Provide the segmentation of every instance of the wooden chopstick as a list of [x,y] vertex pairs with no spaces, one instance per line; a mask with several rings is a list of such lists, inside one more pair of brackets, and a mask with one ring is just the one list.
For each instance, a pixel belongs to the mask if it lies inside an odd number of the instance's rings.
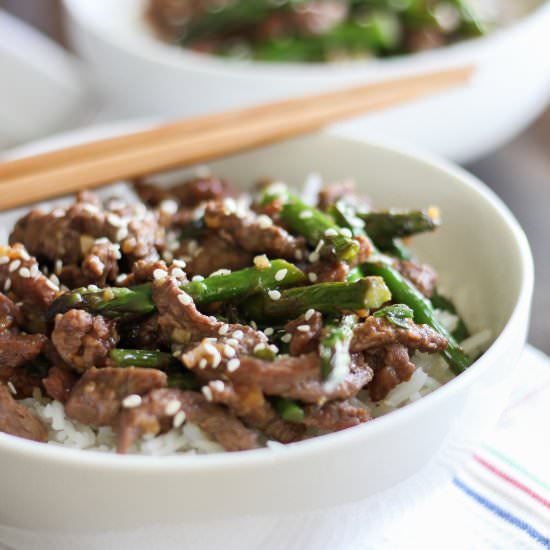
[[467,66],[458,68],[369,84],[351,88],[180,121],[137,133],[111,138],[0,164],[0,209],[10,208],[27,203],[46,199],[121,179],[134,177],[209,160],[307,133],[341,119],[386,108],[430,95],[466,83],[473,73],[473,67]]

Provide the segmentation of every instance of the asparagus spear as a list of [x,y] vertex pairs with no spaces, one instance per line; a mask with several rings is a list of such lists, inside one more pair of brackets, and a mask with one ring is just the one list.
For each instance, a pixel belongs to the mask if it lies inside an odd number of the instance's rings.
[[429,325],[448,340],[448,348],[441,353],[455,374],[459,374],[465,370],[471,365],[472,361],[462,350],[451,334],[436,320],[434,309],[430,301],[426,298],[396,270],[388,264],[368,262],[362,266],[365,272],[369,274],[382,277],[390,289],[394,302],[405,304],[413,310],[415,322]]
[[200,384],[194,373],[188,370],[183,368],[182,364],[174,358],[171,354],[154,350],[124,349],[114,349],[110,351],[110,359],[114,366],[122,368],[133,366],[137,367],[154,368],[165,371],[168,375],[167,382],[168,387],[191,390],[198,388]]
[[353,333],[353,327],[358,319],[352,315],[348,315],[343,317],[339,325],[332,324],[325,327],[325,334],[319,345],[319,352],[321,360],[321,374],[327,385],[332,386],[336,386],[348,374],[351,363],[351,357],[349,352],[349,348]]
[[317,209],[309,206],[298,197],[290,193],[285,189],[279,189],[274,192],[268,188],[261,201],[263,205],[268,204],[275,199],[282,202],[281,218],[289,228],[293,232],[304,236],[309,244],[316,247],[321,240],[333,248],[335,255],[340,259],[347,261],[352,260],[358,253],[359,245],[351,236],[346,234],[329,216]]
[[[212,275],[201,281],[192,281],[181,286],[198,304],[206,304],[217,301],[222,301],[245,297],[260,291],[303,283],[306,279],[304,273],[294,265],[282,260],[274,260],[264,269],[253,267],[244,269],[224,275]],[[82,288],[65,293],[54,301],[48,313],[49,318],[53,318],[57,313],[62,313],[72,308],[79,308],[113,318],[123,318],[151,313],[155,308],[150,283],[130,288],[119,288],[115,287],[98,290],[87,288]],[[284,272],[284,277],[279,281],[281,272]]]
[[312,308],[324,314],[337,315],[346,310],[357,311],[378,308],[391,299],[391,294],[381,277],[366,277],[352,283],[348,282],[322,283],[309,286],[259,294],[251,298],[242,304],[245,315],[249,318],[259,322],[294,318]]
[[270,400],[278,415],[285,421],[296,423],[301,423],[304,419],[304,411],[302,407],[292,400],[280,397],[272,397]]
[[399,211],[393,210],[382,212],[372,212],[364,213],[358,212],[357,216],[364,221],[367,234],[371,237],[376,246],[383,250],[392,245],[393,239],[411,236],[420,233],[428,231],[432,231],[438,227],[440,223],[439,214],[436,209],[430,209],[427,211]]

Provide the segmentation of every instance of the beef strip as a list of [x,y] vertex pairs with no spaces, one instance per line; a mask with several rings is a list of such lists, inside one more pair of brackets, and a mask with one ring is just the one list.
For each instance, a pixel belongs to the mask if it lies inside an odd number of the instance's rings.
[[41,381],[48,396],[55,400],[65,403],[78,380],[78,375],[72,370],[64,366],[55,366],[50,368],[46,377]]
[[167,378],[164,372],[150,368],[141,368],[129,367],[124,369],[107,367],[99,369],[93,367],[84,373],[72,390],[66,403],[65,410],[69,417],[88,425],[99,426],[114,425],[120,411],[123,399],[132,394],[145,395],[151,390],[165,387]]
[[[156,435],[169,429],[174,421],[175,416],[182,410],[185,414],[185,418],[189,421],[196,424],[228,451],[235,451],[251,449],[258,447],[258,435],[244,426],[240,421],[223,408],[218,405],[209,402],[199,393],[174,389],[152,390],[143,400],[140,406],[122,411],[118,426],[117,451],[123,453],[140,437],[146,434]],[[176,402],[179,406],[167,411],[172,402]]]
[[380,350],[382,357],[377,361],[372,362],[381,364],[375,368],[374,378],[368,387],[372,401],[378,401],[384,399],[391,390],[400,383],[410,379],[415,369],[415,365],[410,360],[408,349],[404,345],[396,344],[392,344]]
[[[298,356],[304,354],[315,351],[318,347],[320,334],[322,329],[322,314],[315,310],[311,315],[302,314],[296,319],[287,323],[284,328],[285,332],[291,334],[291,338],[289,348],[289,353],[294,356]],[[307,326],[308,330],[304,330]]]
[[221,236],[227,240],[250,252],[257,253],[265,253],[268,257],[277,258],[295,259],[297,252],[303,255],[305,250],[305,242],[303,237],[294,237],[281,227],[273,223],[268,216],[259,216],[249,210],[239,210],[232,205],[222,201],[211,201],[206,206],[204,216],[206,226],[213,230],[219,231]]
[[213,232],[208,232],[205,237],[201,240],[200,245],[195,240],[182,240],[179,249],[174,253],[175,257],[184,259],[187,263],[186,270],[190,276],[198,275],[207,276],[219,269],[225,269],[238,270],[252,265],[254,255],[231,243],[224,239],[219,235]]
[[268,438],[284,443],[289,443],[302,440],[305,430],[305,426],[299,424],[287,422],[280,418],[265,397],[257,384],[235,385],[228,382],[221,385],[219,381],[213,381],[208,384],[213,401],[227,406],[248,426],[262,431]]
[[120,246],[112,243],[106,239],[98,239],[92,245],[85,255],[80,265],[73,264],[63,265],[60,275],[60,279],[64,284],[70,288],[75,288],[92,284],[102,287],[115,282],[119,272],[118,261],[121,257]]
[[352,365],[348,374],[338,385],[332,388],[327,388],[321,378],[321,366],[319,357],[315,352],[297,357],[281,357],[271,362],[249,357],[240,357],[240,367],[233,372],[225,371],[225,375],[235,384],[257,384],[265,394],[300,400],[309,403],[322,404],[329,400],[336,399],[346,399],[355,395],[367,384],[371,381],[373,374],[371,369],[360,354],[352,355]]
[[323,257],[323,259],[308,266],[305,271],[309,278],[311,273],[315,274],[315,283],[336,282],[346,282],[350,270],[348,262],[334,261],[327,261]]
[[139,181],[135,183],[135,190],[143,201],[151,206],[157,206],[163,201],[169,199],[176,199],[183,207],[192,208],[204,201],[223,198],[226,197],[235,196],[236,192],[235,187],[226,180],[212,176],[208,177],[198,177],[170,187],[164,187]]
[[18,367],[36,358],[41,352],[47,339],[45,335],[41,334],[21,334],[11,331],[4,331],[0,336],[0,370],[7,368],[13,368]]
[[418,290],[427,297],[431,297],[435,289],[437,281],[437,274],[433,268],[426,264],[421,264],[411,261],[406,260],[398,262],[397,268],[402,275],[415,285]]
[[155,281],[153,285],[153,298],[159,313],[159,328],[165,340],[175,342],[184,345],[207,338],[215,338],[216,342],[206,341],[200,342],[196,348],[195,358],[189,357],[189,366],[195,366],[200,360],[202,351],[216,355],[216,351],[209,350],[208,344],[212,347],[220,346],[221,357],[227,359],[234,356],[228,356],[223,348],[227,346],[232,347],[236,354],[245,353],[251,353],[258,344],[268,345],[267,336],[249,326],[237,324],[227,324],[219,321],[214,317],[207,316],[198,311],[193,302],[183,303],[179,298],[187,296],[178,286],[178,282],[172,277],[168,277],[162,280]]
[[307,427],[316,429],[323,432],[332,432],[341,430],[361,424],[371,419],[367,410],[364,407],[352,405],[349,401],[335,400],[327,403],[321,406],[317,405],[308,405],[304,407],[304,423]]
[[346,180],[339,181],[325,185],[321,188],[318,194],[318,208],[324,211],[341,199],[348,199],[353,200],[355,192],[355,181],[348,179]]
[[41,442],[47,441],[47,430],[39,420],[24,406],[16,402],[5,385],[0,384],[0,431],[23,438]]
[[351,346],[351,352],[360,352],[382,347],[397,343],[404,345],[408,348],[430,353],[441,351],[447,348],[448,342],[446,338],[427,325],[418,325],[409,320],[409,328],[402,328],[395,325],[386,319],[370,316],[362,323],[355,326]]
[[115,347],[119,339],[116,329],[116,323],[99,315],[93,315],[83,310],[74,309],[62,314],[58,314],[55,319],[55,326],[51,336],[52,341],[57,351],[65,363],[74,369],[80,372],[95,366],[99,367],[105,365],[111,349]]
[[0,288],[14,295],[20,304],[19,310],[21,314],[20,321],[20,327],[30,332],[46,332],[46,323],[45,314],[48,308],[60,292],[58,286],[48,279],[39,271],[36,259],[30,256],[23,245],[16,244],[10,247],[0,246]]

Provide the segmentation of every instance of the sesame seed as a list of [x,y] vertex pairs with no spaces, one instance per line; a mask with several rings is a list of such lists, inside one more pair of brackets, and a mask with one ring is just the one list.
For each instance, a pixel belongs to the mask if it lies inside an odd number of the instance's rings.
[[284,343],[289,343],[291,341],[292,337],[292,335],[288,333],[281,337],[281,341]]
[[309,255],[308,260],[312,263],[318,262],[320,258],[320,254],[318,252],[314,252]]
[[100,290],[98,286],[93,284],[91,284],[87,287],[89,291],[96,292]]
[[20,277],[25,278],[29,278],[30,276],[30,271],[28,268],[24,267],[22,267],[19,271],[19,273]]
[[24,250],[20,250],[19,255],[20,258],[25,261],[29,261],[31,258],[31,257],[27,251],[23,249]]
[[169,250],[167,250],[163,252],[162,257],[167,263],[171,263],[173,259],[173,253]]
[[193,301],[190,295],[182,291],[181,292],[177,298],[180,303],[185,306],[192,305]]
[[124,398],[122,402],[122,406],[125,408],[134,408],[142,404],[142,399],[140,395],[136,394],[131,394]]
[[340,231],[341,234],[346,237],[351,238],[353,235],[352,231],[348,228],[341,228]]
[[177,278],[184,278],[185,276],[185,272],[180,268],[175,268],[171,271],[171,275]]
[[163,200],[160,204],[160,209],[165,213],[169,215],[173,215],[177,212],[178,208],[178,206],[177,202],[171,199],[165,199],[167,200]]
[[309,210],[304,210],[304,211],[300,213],[299,218],[302,219],[307,219],[312,217],[313,215],[313,213]]
[[213,401],[213,397],[212,390],[207,386],[203,386],[201,389],[201,391],[206,399],[206,400],[210,402]]
[[156,280],[162,280],[166,278],[168,274],[167,273],[165,270],[158,268],[153,271],[153,279]]
[[180,403],[178,400],[174,399],[175,400],[171,400],[166,404],[164,412],[168,416],[172,416],[176,414],[179,411],[180,407]]
[[224,390],[225,386],[224,382],[221,380],[215,380],[210,383],[211,388],[218,392],[222,392]]
[[183,260],[179,259],[175,259],[173,262],[174,265],[182,269],[184,269],[186,266],[186,262]]
[[274,224],[270,217],[264,214],[260,214],[262,215],[259,215],[257,220],[258,224],[261,229],[266,229]]
[[211,342],[215,343],[217,342],[217,338],[213,337],[209,337],[205,338],[205,340]]
[[16,259],[9,264],[9,269],[8,267],[9,272],[13,272],[17,270],[21,265],[21,261],[18,259]]
[[173,423],[172,423],[174,428],[179,428],[182,426],[186,419],[186,413],[182,410],[175,415],[173,419]]
[[228,345],[225,345],[223,349],[224,349],[224,354],[229,358],[234,357],[236,354],[236,350],[232,347]]
[[258,327],[256,322],[253,320],[250,321],[250,326],[255,330],[257,330]]
[[197,241],[195,240],[191,240],[188,244],[187,249],[188,253],[192,255],[195,253],[199,246]]
[[267,346],[263,343],[258,343],[253,349],[253,350],[255,353],[262,350],[266,349]]
[[63,267],[63,263],[61,259],[57,259],[55,262],[54,269],[54,271],[56,275],[60,275],[62,271]]
[[254,258],[253,262],[256,268],[261,270],[270,268],[271,266],[269,260],[265,254],[261,255],[259,255]]
[[8,292],[10,290],[12,283],[11,279],[7,278],[4,284],[4,292]]
[[231,274],[231,270],[229,269],[220,269],[210,274],[210,276],[223,276]]
[[241,340],[244,336],[244,334],[242,330],[236,330],[231,334],[232,338],[236,339],[237,340]]
[[227,371],[229,372],[233,372],[237,370],[239,368],[240,364],[240,360],[238,358],[234,358],[227,362]]
[[107,220],[109,224],[113,226],[118,228],[123,226],[124,224],[122,220],[118,215],[112,213],[107,216]]
[[17,394],[17,390],[11,381],[9,381],[8,380],[7,385],[10,391],[13,395],[15,395]]
[[204,350],[212,356],[211,360],[211,364],[212,368],[217,368],[221,361],[221,356],[217,348],[210,343],[205,343],[203,346]]
[[39,267],[38,264],[33,264],[30,269],[30,274],[32,278],[34,278],[38,275],[39,271]]
[[315,313],[315,309],[311,308],[307,310],[304,317],[305,317],[305,320],[309,321],[311,318]]
[[201,358],[199,362],[199,368],[203,369],[206,368],[206,367],[208,363],[206,359],[207,358]]
[[297,325],[297,330],[301,332],[309,332],[310,328],[310,326],[308,325],[299,325],[298,327]]
[[58,277],[54,274],[52,274],[51,276],[50,274],[49,280],[54,284],[58,286],[59,286],[60,282]]
[[3,265],[9,262],[9,257],[5,256],[1,256],[0,259],[0,265]]
[[322,239],[320,239],[314,251],[316,253],[320,252],[325,243],[326,242]]
[[229,329],[229,325],[225,324],[221,324],[223,325],[219,328],[218,333],[219,335],[223,335],[227,334],[227,333]]
[[308,274],[308,278],[310,282],[315,283],[318,279],[317,273],[311,272]]
[[274,353],[275,354],[277,354],[279,350],[279,349],[276,345],[272,344],[268,346],[268,349]]
[[237,346],[239,345],[239,341],[234,338],[228,338],[227,341],[227,343],[233,346]]
[[288,269],[284,268],[277,271],[274,277],[276,281],[283,281],[283,280],[286,276],[288,272]]
[[54,284],[51,280],[47,279],[46,278],[45,283],[51,290],[57,291],[59,290],[58,286]]
[[121,274],[117,276],[115,280],[117,284],[118,283],[121,283],[126,279],[127,275],[128,274],[122,273]]
[[272,327],[268,327],[264,330],[264,334],[267,336],[270,336],[274,334],[274,329]]
[[328,237],[334,237],[338,236],[338,232],[337,230],[333,228],[328,228],[324,233],[325,236]]
[[192,279],[193,282],[200,282],[204,280],[204,277],[200,275],[194,275]]
[[303,254],[302,250],[299,250],[299,249],[294,252],[294,255],[297,260],[302,260],[303,258]]
[[278,301],[281,297],[281,293],[277,290],[269,290],[268,293],[269,298],[275,301]]

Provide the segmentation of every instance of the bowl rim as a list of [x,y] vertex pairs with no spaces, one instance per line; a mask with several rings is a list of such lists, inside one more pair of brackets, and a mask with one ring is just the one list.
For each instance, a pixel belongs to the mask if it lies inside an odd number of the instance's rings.
[[[275,462],[293,461],[322,454],[333,446],[342,446],[356,438],[369,434],[373,437],[379,432],[393,430],[392,426],[398,425],[404,415],[417,413],[435,406],[449,395],[472,383],[499,354],[507,338],[512,337],[517,324],[524,314],[525,306],[530,304],[534,286],[534,263],[527,237],[515,217],[501,199],[479,179],[462,168],[433,154],[395,144],[388,140],[359,139],[339,136],[326,132],[320,132],[314,137],[347,143],[360,144],[365,147],[421,164],[439,172],[442,178],[453,179],[483,200],[503,221],[514,241],[521,274],[521,284],[512,312],[502,330],[485,353],[465,372],[451,380],[433,392],[414,402],[359,426],[292,444],[277,449],[263,448],[243,452],[202,455],[188,455],[184,454],[164,456],[136,455],[120,455],[34,442],[0,432],[0,458],[6,451],[28,459],[40,460],[42,464],[53,462],[69,467],[84,467],[109,472],[130,472],[153,475],[157,471],[182,474],[187,473],[208,472],[213,469],[232,471],[236,469],[254,467],[267,467]],[[8,158],[33,154],[37,151],[60,147],[70,141],[84,142],[103,136],[119,134],[152,125],[152,120],[132,120],[123,122],[98,125],[53,136],[7,152]]]
[[139,43],[125,39],[117,33],[113,33],[86,17],[86,13],[88,2],[81,0],[62,0],[66,15],[75,19],[82,26],[96,33],[99,38],[111,46],[122,50],[131,55],[144,58],[148,61],[174,68],[191,70],[198,73],[232,77],[283,78],[322,78],[352,75],[375,75],[383,69],[406,70],[414,70],[417,62],[437,66],[456,58],[471,57],[480,47],[492,44],[516,32],[526,32],[542,18],[550,17],[550,0],[542,0],[526,14],[512,23],[491,32],[485,36],[470,39],[427,51],[401,55],[385,59],[353,60],[335,63],[318,63],[242,61],[224,59],[213,55],[197,53],[162,41],[150,33],[150,39]]

